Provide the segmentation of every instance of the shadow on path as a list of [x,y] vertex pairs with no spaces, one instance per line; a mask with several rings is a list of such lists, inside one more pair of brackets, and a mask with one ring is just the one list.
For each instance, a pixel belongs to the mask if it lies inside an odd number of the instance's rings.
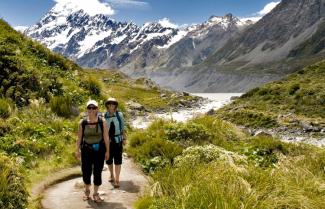
[[88,202],[88,206],[85,207],[88,208],[95,209],[99,208],[98,209],[102,208],[109,209],[107,208],[112,209],[126,209],[128,208],[124,207],[122,203],[110,202],[105,202],[105,201],[101,203],[97,203],[92,200],[89,200]]
[[133,183],[135,182],[132,181],[120,181],[120,187],[121,185],[120,189],[130,193],[138,193],[140,190],[140,186]]

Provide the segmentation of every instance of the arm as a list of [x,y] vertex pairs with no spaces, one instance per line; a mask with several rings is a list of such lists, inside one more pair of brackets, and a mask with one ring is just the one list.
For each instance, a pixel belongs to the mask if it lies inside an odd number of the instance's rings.
[[110,145],[109,140],[109,136],[108,132],[109,132],[106,121],[104,119],[103,121],[103,128],[104,134],[103,132],[104,139],[106,150],[105,156],[105,160],[108,160],[109,158],[109,145],[110,147],[109,143]]
[[123,138],[123,145],[126,145],[126,142],[127,138],[125,129],[124,118],[122,112],[119,112],[119,113],[121,120],[121,127]]
[[76,148],[76,155],[77,159],[81,160],[80,159],[80,154],[81,150],[80,147],[81,149],[82,134],[83,130],[82,129],[82,120],[79,124],[78,133],[77,133]]

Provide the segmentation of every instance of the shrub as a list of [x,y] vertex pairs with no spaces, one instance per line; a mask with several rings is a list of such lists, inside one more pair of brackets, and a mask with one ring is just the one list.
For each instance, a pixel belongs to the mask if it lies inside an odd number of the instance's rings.
[[0,99],[0,118],[4,118],[5,119],[9,117],[11,113],[11,107],[10,102],[6,99]]
[[194,122],[190,122],[186,123],[182,123],[170,124],[166,126],[165,131],[166,137],[168,140],[175,141],[191,141],[191,140],[195,142],[204,141],[208,141],[210,140],[212,136],[209,132],[207,128],[201,124],[193,123]]
[[162,121],[158,121],[153,124],[150,129],[145,131],[145,132],[140,130],[133,133],[128,137],[129,141],[128,153],[141,163],[146,172],[150,172],[155,170],[156,168],[163,167],[168,164],[173,164],[174,158],[182,153],[182,148],[177,143],[165,140],[156,135],[150,132],[155,132],[151,129],[157,128],[154,124],[162,123]]
[[6,120],[0,119],[0,137],[4,136],[4,135],[10,131],[11,127],[11,126]]
[[293,84],[292,84],[289,89],[289,95],[294,95],[296,91],[300,89],[300,85],[297,83]]
[[229,117],[230,121],[236,124],[248,126],[256,128],[261,127],[269,128],[274,127],[278,125],[276,119],[269,115],[269,114],[256,111],[248,110],[239,110],[237,111],[225,112],[224,116]]
[[82,81],[80,85],[84,88],[88,90],[89,91],[91,95],[100,96],[102,87],[100,82],[94,77],[89,76],[88,80],[86,80]]
[[220,147],[210,144],[211,145],[189,147],[183,151],[182,155],[176,157],[175,161],[175,165],[182,166],[189,163],[195,165],[202,163],[208,163],[217,160],[229,161],[231,163],[241,163],[245,162],[246,164],[246,157],[242,156],[230,151],[228,151]]
[[59,116],[68,118],[74,115],[74,110],[75,108],[70,97],[66,96],[56,96],[58,97],[53,97],[50,102],[50,104],[51,110]]
[[25,187],[23,176],[20,170],[14,162],[8,157],[0,153],[0,171],[1,169],[0,176],[0,208],[13,209],[25,209],[27,202],[28,194]]

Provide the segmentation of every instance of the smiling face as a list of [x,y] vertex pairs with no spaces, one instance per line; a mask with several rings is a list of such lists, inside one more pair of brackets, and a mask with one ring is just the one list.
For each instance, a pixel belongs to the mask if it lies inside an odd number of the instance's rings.
[[116,111],[117,105],[115,102],[108,102],[106,105],[107,111],[111,113],[114,113]]
[[88,106],[87,107],[88,114],[97,114],[98,109],[99,108],[93,105],[90,105]]

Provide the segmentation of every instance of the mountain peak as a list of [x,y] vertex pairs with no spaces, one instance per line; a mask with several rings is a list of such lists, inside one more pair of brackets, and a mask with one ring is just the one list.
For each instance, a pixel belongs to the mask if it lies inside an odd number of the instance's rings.
[[90,16],[94,16],[99,14],[108,15],[110,15],[109,16],[114,14],[114,10],[109,6],[109,4],[101,2],[97,0],[77,0],[79,1],[73,0],[54,0],[57,2],[55,6],[50,11],[57,14],[61,14],[63,16],[67,16],[75,12],[82,10],[87,14]]

